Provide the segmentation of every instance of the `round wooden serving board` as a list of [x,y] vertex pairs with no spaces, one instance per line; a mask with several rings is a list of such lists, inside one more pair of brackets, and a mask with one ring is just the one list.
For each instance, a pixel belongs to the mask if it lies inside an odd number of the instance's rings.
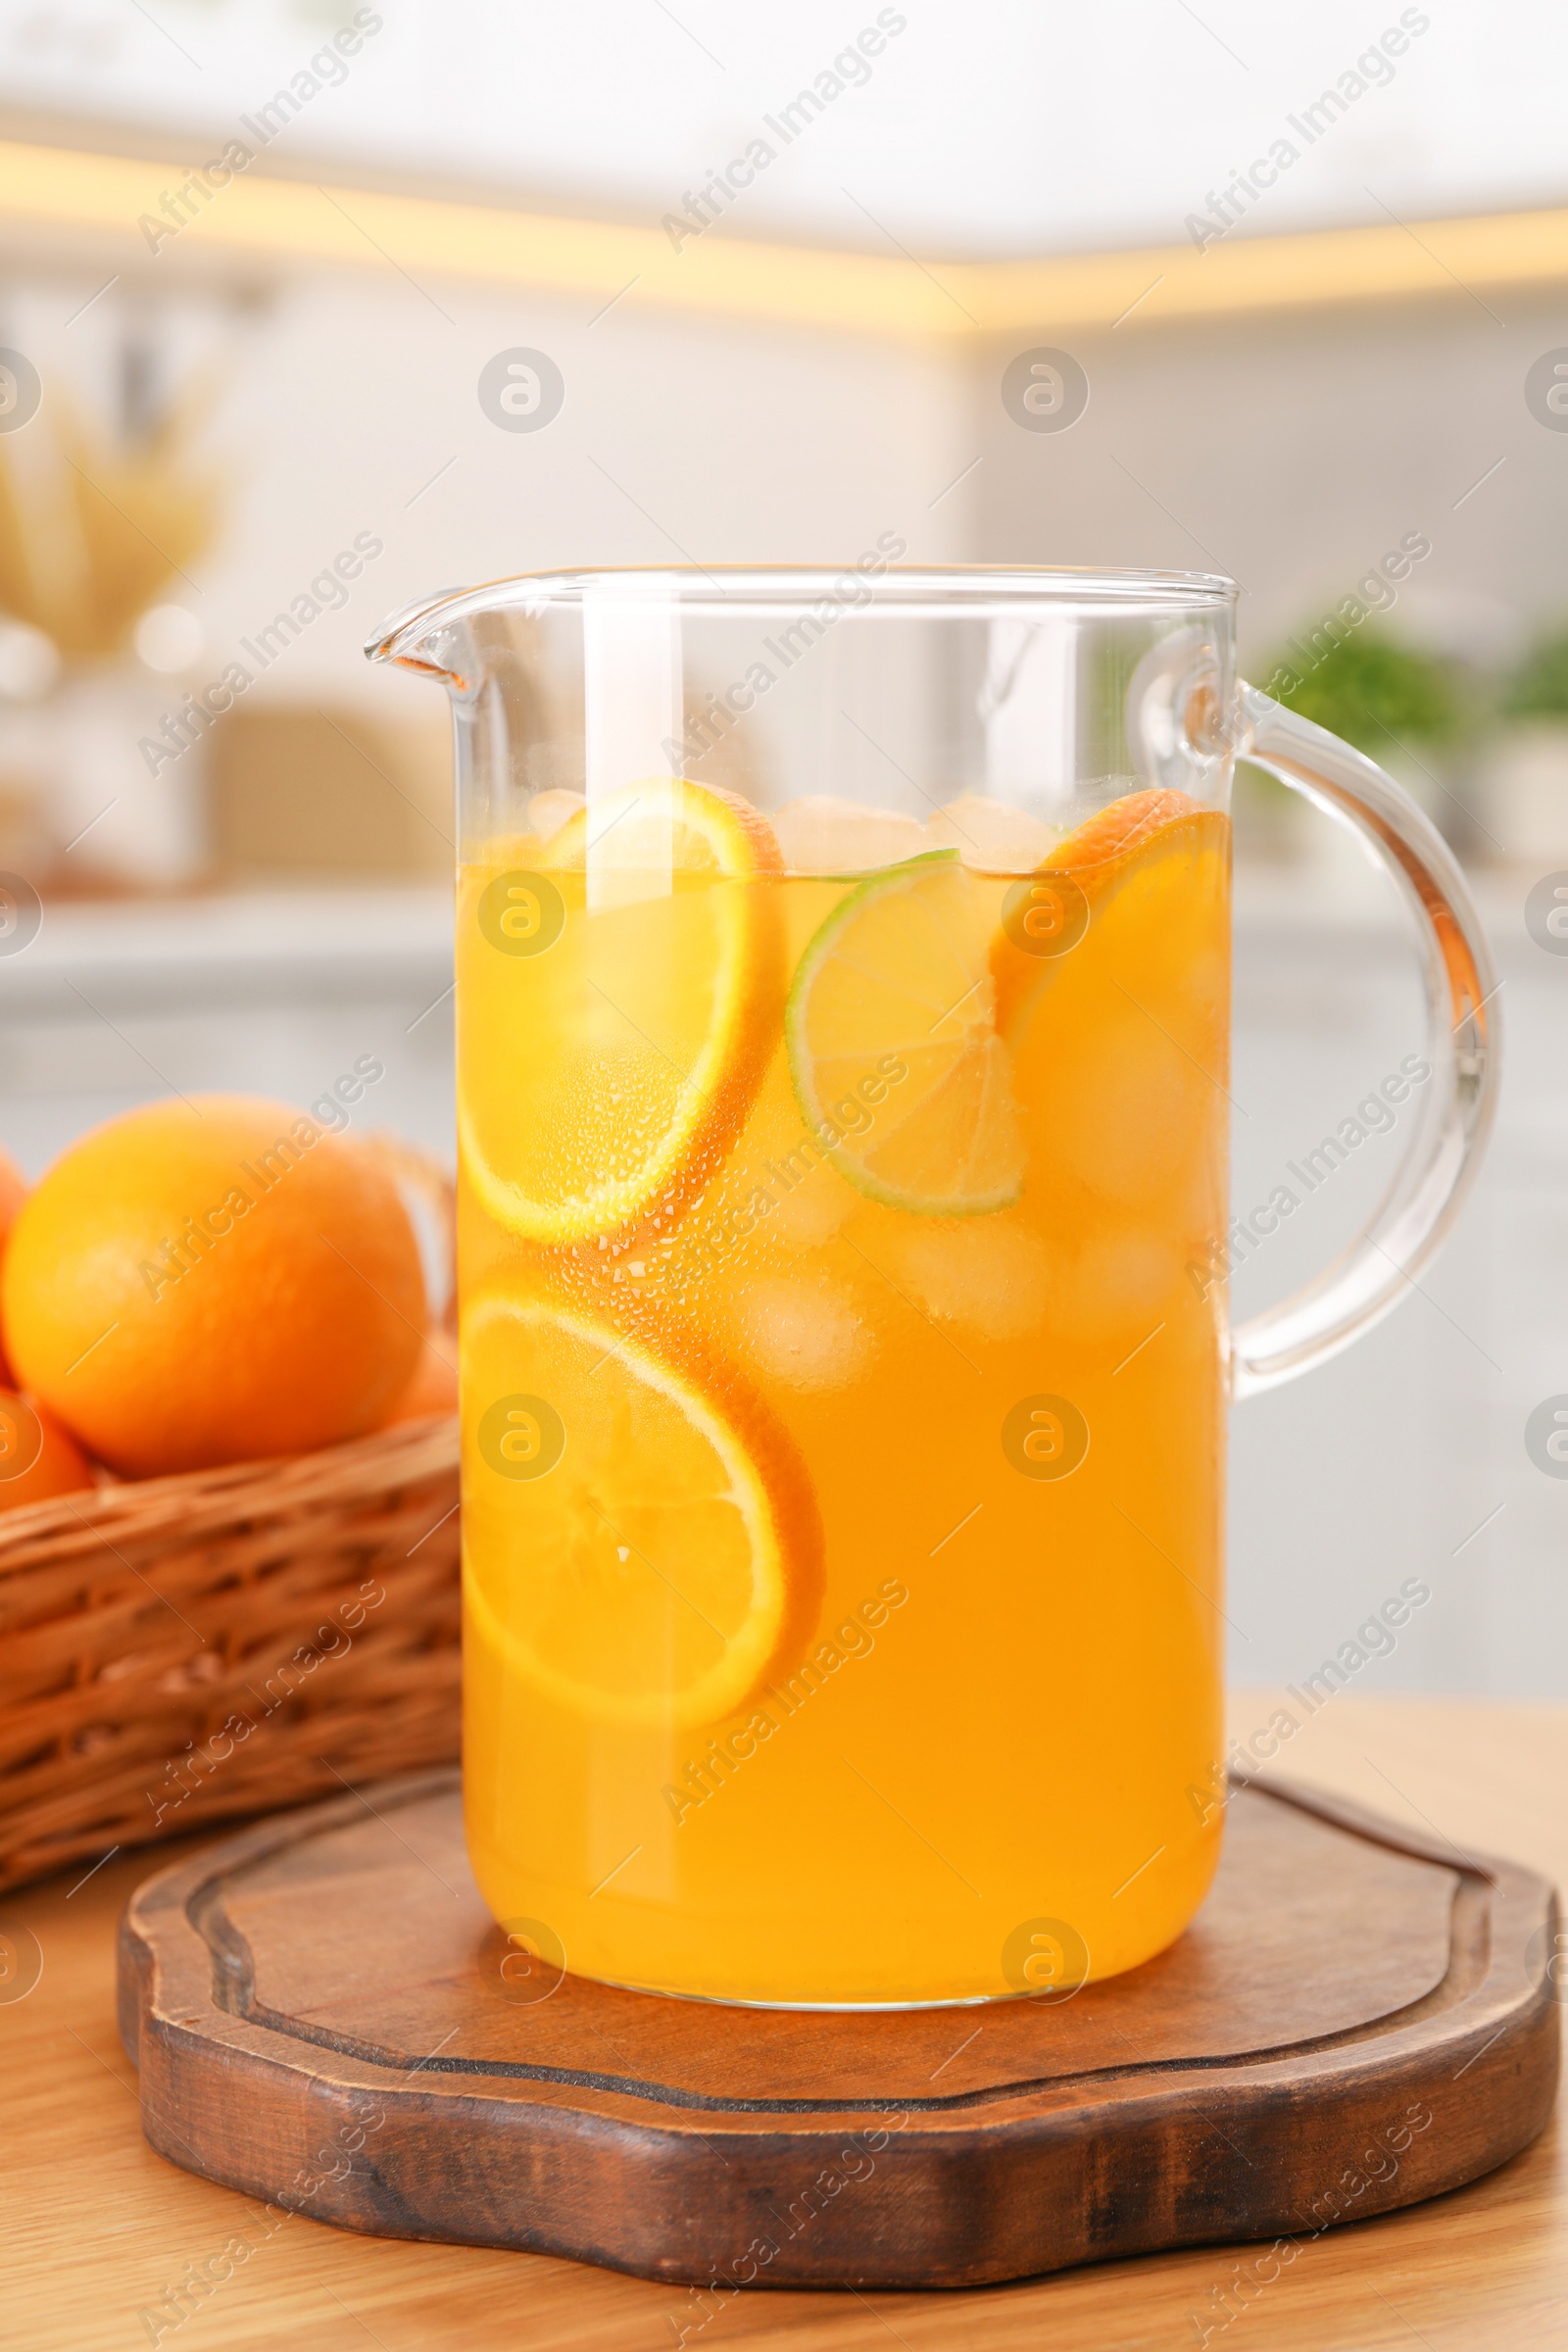
[[456,1773],[424,1774],[266,1821],[148,1879],[126,1905],[120,1946],[122,2033],[139,2071],[144,2132],[168,2158],[236,2189],[360,2231],[565,2254],[726,2295],[741,2283],[905,2288],[969,2285],[1192,2242],[1302,2236],[1448,2190],[1497,2166],[1541,2132],[1554,2096],[1559,2016],[1544,1970],[1556,1911],[1548,1884],[1524,1869],[1424,1845],[1390,1825],[1301,1792],[1236,1790],[1216,1885],[1192,1930],[1152,1963],[1073,1996],[896,2013],[785,2012],[659,1998],[545,1971],[521,1979],[466,1870]]

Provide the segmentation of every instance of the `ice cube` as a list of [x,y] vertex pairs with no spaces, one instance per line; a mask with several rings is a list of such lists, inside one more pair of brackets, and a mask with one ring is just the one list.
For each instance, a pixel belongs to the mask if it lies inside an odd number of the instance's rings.
[[924,825],[912,815],[826,796],[808,796],[787,804],[770,818],[787,869],[798,873],[820,874],[867,871],[915,856],[928,846]]
[[873,1352],[873,1334],[843,1291],[826,1281],[803,1281],[780,1277],[751,1282],[740,1304],[739,1321],[746,1348],[760,1370],[789,1388],[809,1393],[844,1387],[863,1372]]
[[1080,1245],[1053,1300],[1052,1326],[1073,1339],[1114,1341],[1118,1348],[1152,1336],[1162,1315],[1168,1320],[1175,1302],[1184,1298],[1181,1254],[1170,1238],[1148,1226],[1115,1226],[1095,1231]]
[[536,791],[528,804],[527,818],[529,830],[544,839],[552,838],[570,818],[586,806],[585,796],[578,792],[563,789]]
[[1053,828],[1022,809],[988,796],[969,794],[948,803],[929,819],[924,828],[927,849],[958,848],[963,864],[987,871],[1025,874],[1048,862],[1060,835]]
[[941,1322],[952,1322],[981,1337],[1002,1340],[1020,1338],[1047,1326],[1054,1284],[1052,1258],[1039,1235],[1020,1224],[959,1220],[923,1220],[902,1232],[889,1221],[883,1223],[868,1250],[882,1253],[880,1259],[893,1279],[907,1290],[926,1313]]

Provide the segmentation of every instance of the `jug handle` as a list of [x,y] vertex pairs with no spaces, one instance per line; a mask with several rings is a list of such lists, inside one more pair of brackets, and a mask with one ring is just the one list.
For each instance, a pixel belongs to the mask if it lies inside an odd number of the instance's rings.
[[1499,1069],[1494,968],[1479,916],[1457,863],[1438,831],[1414,802],[1374,762],[1258,690],[1240,682],[1236,750],[1319,808],[1357,827],[1395,876],[1417,917],[1433,1084],[1425,1114],[1387,1192],[1364,1230],[1321,1274],[1294,1295],[1234,1328],[1230,1340],[1231,1393],[1238,1399],[1268,1391],[1347,1348],[1407,1295],[1448,1232],[1477,1172],[1494,1110]]

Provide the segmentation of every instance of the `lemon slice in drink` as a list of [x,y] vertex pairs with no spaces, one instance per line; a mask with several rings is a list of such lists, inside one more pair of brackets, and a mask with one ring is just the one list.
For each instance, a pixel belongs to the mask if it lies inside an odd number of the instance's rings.
[[564,1309],[493,1292],[467,1308],[464,1338],[466,1593],[472,1637],[539,1696],[605,1722],[645,1726],[714,1723],[737,1710],[769,1675],[792,1663],[814,1625],[822,1594],[822,1536],[813,1489],[789,1438],[734,1376],[684,1362]]
[[1016,1201],[1023,1182],[1024,1156],[1007,1050],[997,1034],[990,960],[995,907],[953,850],[935,852],[882,871],[855,888],[821,925],[803,955],[786,1005],[785,1029],[792,1081],[804,1118],[851,1184],[883,1204],[933,1216],[994,1211]]
[[654,778],[579,809],[545,843],[526,836],[503,843],[466,874],[460,910],[459,1120],[465,1178],[494,1222],[538,1244],[567,1246],[627,1230],[649,1215],[671,1219],[704,1186],[739,1135],[769,1056],[783,989],[781,930],[773,876],[783,864],[768,823],[740,797],[679,779]]

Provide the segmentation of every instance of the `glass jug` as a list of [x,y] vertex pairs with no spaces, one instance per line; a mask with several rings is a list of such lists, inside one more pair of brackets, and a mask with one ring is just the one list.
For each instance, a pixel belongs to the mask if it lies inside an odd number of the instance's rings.
[[[536,575],[445,595],[399,615],[368,651],[445,684],[454,709],[462,841],[457,946],[467,1838],[478,1886],[518,1947],[577,1973],[646,1989],[763,2004],[846,2007],[1060,1996],[1160,1951],[1194,1916],[1218,1859],[1225,1408],[1324,1359],[1390,1309],[1439,1246],[1474,1171],[1495,1085],[1490,956],[1456,865],[1422,812],[1370,761],[1235,678],[1231,582],[1183,573],[891,568],[879,554],[844,571],[677,569]],[[1227,1320],[1230,782],[1238,753],[1362,829],[1418,911],[1430,1026],[1407,1157],[1364,1235],[1304,1292],[1233,1331]]]

